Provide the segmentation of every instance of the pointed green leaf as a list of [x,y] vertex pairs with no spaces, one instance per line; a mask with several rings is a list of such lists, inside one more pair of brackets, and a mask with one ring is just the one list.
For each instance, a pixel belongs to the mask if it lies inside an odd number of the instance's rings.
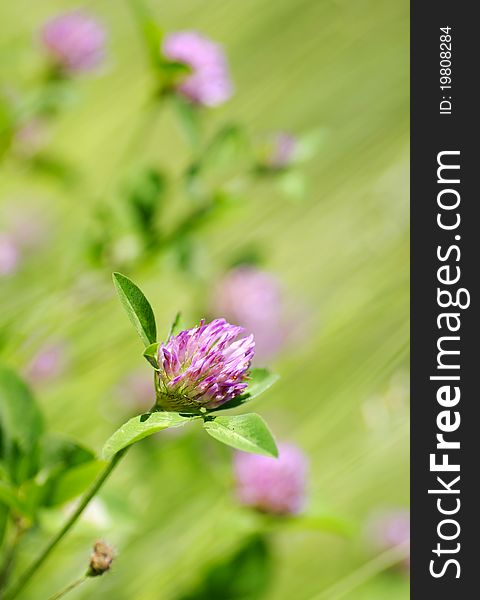
[[161,51],[163,32],[144,2],[140,0],[130,0],[129,3],[140,31],[147,55],[153,67],[158,69],[162,62]]
[[113,281],[120,299],[126,311],[129,318],[146,346],[148,346],[156,341],[156,326],[154,314],[150,304],[142,292],[130,279],[119,273],[113,273]]
[[246,452],[274,457],[278,457],[278,450],[274,439],[264,420],[258,415],[253,413],[244,415],[209,417],[204,423],[204,427],[209,434],[220,442]]
[[261,394],[271,387],[279,378],[278,374],[272,373],[267,369],[260,368],[251,370],[250,381],[245,395],[249,399],[253,399]]
[[158,370],[159,366],[158,359],[158,349],[160,345],[159,341],[149,345],[145,350],[143,355],[146,359],[154,368],[154,369]]
[[128,421],[117,430],[109,439],[104,446],[102,453],[104,458],[108,460],[121,450],[126,447],[140,440],[166,428],[182,426],[191,421],[194,417],[185,417],[177,413],[171,412],[155,412],[136,416]]
[[75,498],[84,492],[105,466],[105,461],[93,460],[88,462],[80,464],[64,472],[62,476],[56,481],[47,502],[48,506],[54,506],[63,504]]
[[251,370],[249,384],[246,393],[240,395],[228,402],[215,409],[211,412],[233,408],[239,406],[252,399],[258,396],[270,388],[279,378],[278,374],[271,373],[269,370],[262,368]]

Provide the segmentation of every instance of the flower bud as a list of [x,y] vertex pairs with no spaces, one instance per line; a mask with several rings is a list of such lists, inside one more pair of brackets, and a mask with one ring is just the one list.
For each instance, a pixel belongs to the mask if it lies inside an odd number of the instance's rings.
[[68,73],[77,73],[91,70],[99,64],[104,58],[105,37],[105,30],[95,19],[80,11],[73,11],[59,15],[46,23],[42,31],[42,41],[45,48],[57,67]]
[[212,106],[217,106],[229,99],[233,91],[227,61],[222,47],[199,33],[195,31],[180,31],[166,36],[163,46],[163,53],[168,59],[185,64],[191,69],[191,73],[186,75],[177,86],[177,91],[191,102],[199,105]]
[[98,540],[93,547],[93,552],[91,555],[89,569],[87,573],[88,576],[92,577],[101,575],[110,569],[113,560],[115,555],[113,548],[102,540]]
[[251,507],[263,512],[278,515],[296,514],[302,510],[305,502],[305,492],[308,468],[308,462],[303,452],[297,447],[291,444],[284,443],[279,445],[279,455],[278,459],[240,452],[235,455],[234,464],[237,486],[237,495],[239,500],[243,505]]
[[163,410],[195,413],[205,409],[216,408],[244,392],[247,387],[248,373],[255,347],[253,336],[238,338],[245,330],[228,323],[223,319],[216,319],[206,325],[203,319],[199,326],[182,332],[170,338],[167,343],[160,346],[158,352],[158,363],[160,367],[157,377],[157,402]]

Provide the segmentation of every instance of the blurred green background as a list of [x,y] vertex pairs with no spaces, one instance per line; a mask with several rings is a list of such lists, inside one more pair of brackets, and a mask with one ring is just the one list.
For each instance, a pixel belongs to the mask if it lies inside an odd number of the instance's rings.
[[[226,256],[233,257],[251,244],[261,249],[265,268],[278,276],[308,314],[306,335],[286,348],[273,366],[282,380],[255,405],[278,437],[299,444],[310,457],[309,514],[327,508],[357,524],[352,539],[317,532],[281,528],[274,533],[275,575],[266,598],[270,600],[395,600],[408,598],[408,581],[403,575],[366,568],[374,558],[362,533],[362,524],[375,507],[408,506],[408,342],[409,338],[408,135],[408,3],[403,0],[242,0],[179,0],[170,3],[151,0],[150,5],[165,30],[197,29],[225,44],[237,92],[230,102],[208,115],[208,128],[234,117],[255,134],[284,128],[301,136],[313,130],[322,133],[315,157],[305,165],[307,186],[304,201],[290,201],[269,186],[256,186],[254,193],[207,227],[201,236],[208,256],[200,279],[180,274],[168,255],[131,272],[154,306],[160,330],[165,332],[178,309],[190,323],[199,318],[211,282],[224,268]],[[97,201],[110,187],[123,148],[136,124],[151,84],[142,45],[127,5],[119,0],[84,3],[104,22],[109,34],[108,62],[102,73],[82,78],[75,84],[80,95],[60,117],[52,133],[51,149],[77,169],[74,177],[62,183],[19,162],[6,161],[0,180],[0,230],[15,210],[33,214],[49,225],[48,243],[25,261],[17,275],[0,279],[1,360],[19,371],[46,340],[65,339],[68,366],[61,377],[35,390],[50,426],[99,450],[111,432],[132,414],[122,386],[129,374],[143,367],[141,346],[116,300],[108,268],[89,270],[81,246]],[[85,522],[59,547],[22,597],[43,599],[79,574],[95,537],[101,535],[119,549],[113,572],[87,584],[70,597],[152,600],[174,600],[189,591],[215,561],[233,551],[252,526],[249,517],[234,508],[229,452],[193,428],[181,436],[157,435],[132,450],[101,495],[110,513],[97,525]],[[41,61],[36,38],[39,25],[57,12],[79,5],[73,2],[18,0],[1,4],[0,70],[2,87],[28,88]],[[188,159],[188,151],[170,114],[161,114],[128,167],[146,160],[179,173]],[[47,537],[39,533],[30,539],[20,558],[20,567]]]

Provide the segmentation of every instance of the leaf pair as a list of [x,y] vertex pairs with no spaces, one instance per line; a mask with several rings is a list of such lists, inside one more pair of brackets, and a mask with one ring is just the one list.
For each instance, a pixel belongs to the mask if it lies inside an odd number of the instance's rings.
[[[276,457],[278,452],[274,439],[263,419],[258,414],[252,414],[229,416],[208,416],[204,418],[203,427],[210,436],[223,443],[239,450]],[[121,426],[109,439],[103,447],[103,457],[109,461],[116,453],[138,441],[164,429],[183,426],[190,422],[202,419],[200,415],[192,415],[188,416],[171,412],[153,412],[134,417]]]

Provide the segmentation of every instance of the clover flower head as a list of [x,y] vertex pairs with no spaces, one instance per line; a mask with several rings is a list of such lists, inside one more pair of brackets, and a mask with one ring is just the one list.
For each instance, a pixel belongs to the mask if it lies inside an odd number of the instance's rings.
[[42,43],[57,66],[69,73],[77,73],[91,70],[99,64],[104,58],[105,42],[106,37],[104,28],[93,18],[84,12],[77,10],[58,15],[45,24],[42,31]]
[[246,390],[249,370],[255,349],[254,336],[240,337],[244,332],[244,328],[229,324],[224,318],[214,320],[207,324],[202,320],[198,326],[171,336],[167,343],[160,345],[158,352],[158,361],[159,365],[157,399],[162,409],[181,412],[198,412],[201,408],[213,409],[218,407],[239,395]]
[[191,71],[177,86],[177,91],[194,104],[209,106],[217,106],[229,99],[233,92],[233,88],[226,58],[222,46],[216,43],[195,31],[179,31],[166,36],[163,46],[163,53],[170,60],[182,63],[190,67]]
[[20,254],[19,249],[11,235],[0,233],[0,276],[4,276],[9,275],[15,272],[20,262]]
[[293,162],[297,148],[297,140],[293,135],[287,132],[279,131],[270,139],[269,151],[266,160],[266,166],[271,169],[278,170],[287,168]]
[[308,462],[303,452],[293,444],[284,443],[279,445],[279,455],[278,459],[263,456],[239,452],[235,455],[234,464],[237,486],[237,496],[241,504],[254,508],[262,512],[278,515],[296,514],[301,511],[305,503],[305,492],[308,469]]
[[216,312],[238,323],[254,335],[256,347],[256,358],[264,361],[270,359],[281,349],[286,337],[286,328],[284,322],[284,303],[283,292],[278,280],[271,274],[251,266],[244,265],[235,268],[226,273],[216,286],[212,304]]

